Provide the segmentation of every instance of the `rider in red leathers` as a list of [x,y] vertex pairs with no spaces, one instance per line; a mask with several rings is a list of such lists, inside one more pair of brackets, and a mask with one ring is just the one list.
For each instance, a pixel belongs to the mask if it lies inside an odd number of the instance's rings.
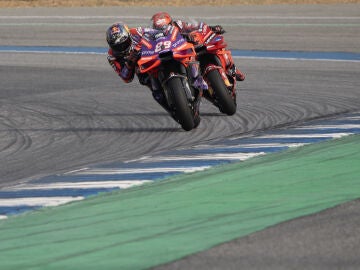
[[[153,15],[151,19],[152,23],[152,27],[159,30],[163,29],[170,24],[174,25],[179,28],[182,34],[185,35],[195,30],[201,29],[206,24],[202,22],[194,24],[186,22],[179,20],[173,21],[171,17],[168,13],[164,12],[160,12]],[[227,67],[227,71],[230,75],[234,75],[237,81],[245,81],[245,76],[235,65],[231,55],[231,51],[228,51],[227,58],[229,62]],[[214,26],[209,26],[211,30],[217,34],[221,34],[225,33],[223,27],[219,25]]]

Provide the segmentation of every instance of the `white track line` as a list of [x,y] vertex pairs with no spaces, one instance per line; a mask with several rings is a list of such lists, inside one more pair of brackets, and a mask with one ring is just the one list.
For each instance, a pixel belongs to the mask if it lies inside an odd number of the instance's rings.
[[84,197],[80,196],[77,197],[38,197],[22,198],[4,199],[0,199],[0,205],[4,207],[5,206],[9,207],[14,206],[25,206],[23,205],[30,206],[56,206],[68,203],[74,201],[84,200]]
[[298,127],[294,129],[296,130],[319,129],[342,129],[346,130],[347,129],[351,129],[360,128],[360,124],[342,124],[336,125],[336,124],[334,125],[318,125],[308,126]]
[[352,120],[360,120],[360,116],[350,116],[352,117],[348,117],[336,119],[337,120],[341,121]]
[[84,168],[78,169],[66,172],[67,173],[63,173],[66,175],[67,174],[72,174],[87,170],[90,168],[86,167]]
[[97,168],[79,172],[73,174],[76,175],[93,175],[102,174],[106,175],[119,174],[136,174],[164,172],[164,173],[169,172],[180,172],[189,173],[204,170],[210,168],[210,166],[203,166],[199,167],[178,167],[170,168],[172,167],[166,168],[167,167],[161,168],[150,168],[140,169],[142,168],[134,169],[97,169]]
[[266,154],[264,152],[260,152],[258,153],[241,153],[221,154],[200,155],[182,156],[175,156],[151,157],[151,161],[162,161],[191,160],[244,160],[257,156]]
[[[286,147],[292,148],[290,147],[299,147],[304,145],[308,143],[262,143],[260,144],[248,144],[228,145],[208,145],[200,146],[193,149],[215,149],[222,148],[226,149],[231,148],[243,148],[247,149],[266,148]],[[242,138],[233,138],[229,140],[233,140],[240,139]]]
[[9,218],[8,217],[3,215],[0,215],[0,220],[5,219]]
[[27,50],[0,50],[0,53],[10,53],[8,52],[15,53],[26,53],[45,54],[68,54],[73,55],[71,54],[88,55],[104,55],[107,53],[97,52],[76,52],[58,51],[45,51]]
[[359,63],[360,61],[360,60],[354,60],[340,59],[336,59],[316,58],[304,58],[298,57],[300,58],[289,57],[283,56],[285,57],[277,57],[257,56],[234,56],[234,55],[231,57],[239,59],[244,59],[263,60],[272,60],[291,61],[316,61],[335,62],[346,62]]
[[102,188],[119,188],[123,189],[144,184],[154,182],[151,180],[136,180],[132,181],[107,181],[85,182],[61,182],[45,184],[25,184],[11,187],[6,190],[12,191],[17,190],[42,190],[65,189],[79,189]]
[[288,138],[338,138],[354,134],[352,133],[336,133],[324,134],[321,133],[317,134],[282,134],[266,135],[255,137],[258,138],[262,139],[271,138],[281,138],[279,139]]

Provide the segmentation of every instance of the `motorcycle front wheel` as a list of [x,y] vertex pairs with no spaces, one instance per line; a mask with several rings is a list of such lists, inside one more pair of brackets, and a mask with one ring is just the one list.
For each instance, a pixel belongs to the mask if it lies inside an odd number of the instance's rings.
[[181,78],[177,77],[172,77],[167,83],[167,88],[172,101],[175,113],[175,117],[185,131],[191,131],[194,127],[194,116],[185,92],[185,87],[186,87],[183,83]]
[[220,112],[224,113],[228,115],[232,115],[236,113],[236,111],[237,107],[235,97],[233,97],[228,89],[225,84],[218,70],[214,69],[207,74],[207,79],[212,89],[214,90],[215,94],[216,102],[219,108]]

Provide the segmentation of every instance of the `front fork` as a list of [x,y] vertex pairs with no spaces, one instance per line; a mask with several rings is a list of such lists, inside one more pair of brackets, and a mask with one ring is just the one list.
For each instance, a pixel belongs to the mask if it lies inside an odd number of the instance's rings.
[[208,51],[205,53],[198,56],[199,62],[200,60],[202,74],[205,79],[207,79],[207,74],[211,71],[215,69],[218,69],[221,76],[228,87],[232,86],[234,79],[231,75],[226,72],[233,64],[232,56],[231,55],[230,51],[223,49],[218,49],[220,50],[212,51]]
[[[163,71],[159,73],[159,79],[168,104],[171,108],[173,102],[168,94],[166,83],[175,76],[181,79],[183,86],[189,105],[192,109],[195,115],[199,113],[200,102],[202,94],[202,90],[198,89],[193,86],[194,79],[200,75],[199,70],[199,66],[198,62],[194,61],[189,63],[188,68],[179,63],[167,66]],[[175,72],[169,72],[169,70],[173,70]],[[175,69],[174,66],[178,66]]]

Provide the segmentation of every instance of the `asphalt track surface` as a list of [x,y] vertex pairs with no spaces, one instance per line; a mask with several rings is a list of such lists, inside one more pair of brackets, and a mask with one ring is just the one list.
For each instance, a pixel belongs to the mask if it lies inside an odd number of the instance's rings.
[[[205,100],[201,106],[202,120],[198,129],[185,133],[152,99],[148,90],[140,86],[136,80],[130,84],[124,84],[115,74],[107,63],[105,55],[43,54],[33,53],[0,53],[0,150],[0,187],[37,178],[46,175],[74,170],[84,166],[113,161],[124,161],[144,155],[182,146],[189,146],[237,134],[249,134],[319,118],[360,110],[360,62],[263,59],[235,59],[236,64],[247,74],[246,81],[238,85],[238,112],[230,117],[222,115]],[[359,232],[359,200],[319,214],[292,221],[238,240],[163,267],[163,269],[240,269],[359,269]],[[225,7],[220,16],[218,8],[166,8],[177,18],[198,18],[213,24],[223,24],[227,31],[226,37],[230,48],[249,50],[278,50],[301,51],[360,52],[360,5],[281,6],[251,6]],[[0,9],[0,45],[45,46],[74,46],[105,47],[104,33],[107,26],[120,18],[131,26],[148,24],[148,19],[159,8],[38,9]]]

